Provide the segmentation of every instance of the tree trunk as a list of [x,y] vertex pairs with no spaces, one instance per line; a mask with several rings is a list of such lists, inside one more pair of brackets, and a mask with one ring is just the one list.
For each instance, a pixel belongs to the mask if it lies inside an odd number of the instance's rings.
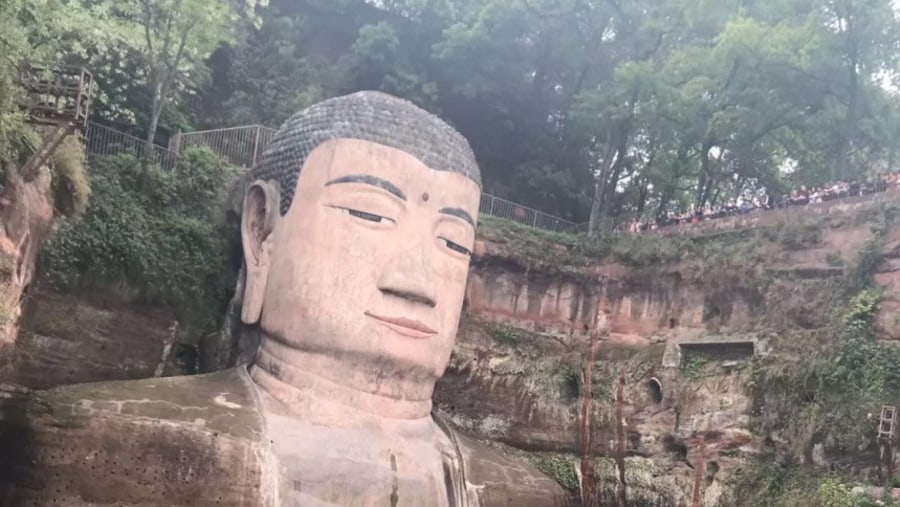
[[891,141],[889,144],[889,150],[887,162],[887,171],[893,172],[895,167],[896,154],[896,150],[897,142],[900,141],[900,136],[897,128],[894,128],[890,139]]
[[669,201],[669,191],[667,188],[662,194],[660,198],[659,204],[653,218],[659,218],[662,216]]
[[858,112],[859,94],[859,78],[858,74],[859,54],[855,36],[855,26],[853,22],[853,10],[851,6],[846,15],[847,24],[848,62],[848,105],[840,154],[838,169],[838,173],[834,179],[844,179],[848,177],[850,170],[852,155],[854,149],[856,125]]
[[606,184],[605,193],[601,202],[600,216],[609,216],[608,212],[610,208],[610,203],[613,197],[623,170],[625,166],[625,156],[627,148],[627,136],[621,136],[619,144],[616,150],[615,162],[613,165],[609,179]]
[[160,115],[162,110],[161,87],[159,83],[154,85],[154,94],[151,108],[150,123],[148,127],[146,140],[147,144],[145,154],[145,156],[149,156],[152,152],[153,145],[155,140],[156,132]]
[[606,192],[606,188],[614,161],[614,156],[617,152],[615,149],[614,135],[611,131],[608,135],[607,145],[599,173],[596,177],[594,192],[589,220],[589,237],[595,237],[598,233],[603,207],[602,202]]
[[639,89],[634,89],[630,98],[627,115],[617,120],[612,121],[607,139],[606,153],[595,186],[589,222],[589,237],[596,236],[597,228],[606,208],[604,201],[606,197],[611,177],[611,172],[615,164],[620,162],[626,151],[637,99],[639,95]]
[[697,188],[695,203],[698,208],[702,208],[708,199],[708,195],[713,181],[710,166],[709,150],[715,145],[713,139],[705,139],[701,148],[700,159],[701,165]]
[[639,216],[643,212],[646,206],[647,200],[649,196],[648,188],[649,180],[645,178],[639,186],[638,195],[638,199],[636,205],[636,212]]

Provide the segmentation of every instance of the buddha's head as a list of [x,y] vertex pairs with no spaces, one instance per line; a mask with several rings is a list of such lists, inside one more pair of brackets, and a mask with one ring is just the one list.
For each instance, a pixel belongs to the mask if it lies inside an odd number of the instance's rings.
[[334,359],[331,368],[313,373],[358,389],[404,399],[430,398],[435,381],[443,374],[453,347],[461,313],[480,200],[480,175],[470,146],[460,134],[438,118],[410,103],[379,92],[360,92],[319,103],[289,118],[275,135],[252,174],[253,181],[246,193],[242,218],[242,238],[247,272],[241,320],[261,326],[264,350],[267,341],[311,355]]

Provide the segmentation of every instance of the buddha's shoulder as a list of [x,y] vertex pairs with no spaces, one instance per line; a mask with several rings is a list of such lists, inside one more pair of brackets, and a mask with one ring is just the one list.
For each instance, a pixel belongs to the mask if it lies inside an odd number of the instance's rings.
[[28,420],[59,428],[75,428],[102,420],[121,426],[144,426],[174,432],[187,429],[239,438],[257,439],[262,432],[263,424],[256,393],[245,369],[241,367],[209,374],[120,381],[99,382],[62,386],[34,393],[26,405]]
[[263,477],[263,425],[246,370],[236,369],[207,375],[79,384],[36,392],[0,421],[0,506],[37,505],[85,506],[90,505],[224,505],[256,507],[263,504],[260,494]]
[[484,444],[454,429],[445,423],[441,423],[445,430],[452,435],[463,461],[464,477],[467,489],[476,493],[478,497],[478,506],[485,507],[515,505],[519,507],[566,507],[570,505],[569,497],[560,484],[533,466]]

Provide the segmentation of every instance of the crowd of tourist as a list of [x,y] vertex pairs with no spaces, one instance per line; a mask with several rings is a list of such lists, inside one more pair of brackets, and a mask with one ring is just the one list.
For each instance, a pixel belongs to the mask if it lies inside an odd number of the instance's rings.
[[900,171],[881,175],[864,181],[853,180],[836,182],[819,187],[809,188],[803,185],[788,194],[777,197],[767,194],[753,196],[747,195],[716,205],[710,205],[681,212],[667,212],[654,219],[638,218],[629,223],[627,227],[628,232],[638,232],[679,225],[698,223],[702,221],[746,214],[755,211],[806,205],[839,199],[883,192],[890,188],[900,188]]

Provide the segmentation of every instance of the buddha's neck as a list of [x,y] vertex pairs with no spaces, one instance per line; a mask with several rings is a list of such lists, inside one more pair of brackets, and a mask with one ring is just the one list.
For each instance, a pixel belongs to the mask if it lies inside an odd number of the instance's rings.
[[[409,392],[395,379],[387,379],[379,384],[368,382],[356,371],[334,358],[289,347],[277,341],[263,336],[256,362],[250,372],[255,383],[265,396],[272,398],[290,414],[301,415],[309,422],[341,426],[348,419],[348,413],[356,413],[363,419],[373,417],[377,419],[418,420],[430,419],[432,404],[430,393],[417,399],[403,398],[391,395],[397,392]],[[389,382],[399,384],[392,392],[385,392],[385,384]],[[374,392],[354,387],[359,385],[372,386]],[[337,373],[338,382],[334,376],[325,377],[321,372]]]

